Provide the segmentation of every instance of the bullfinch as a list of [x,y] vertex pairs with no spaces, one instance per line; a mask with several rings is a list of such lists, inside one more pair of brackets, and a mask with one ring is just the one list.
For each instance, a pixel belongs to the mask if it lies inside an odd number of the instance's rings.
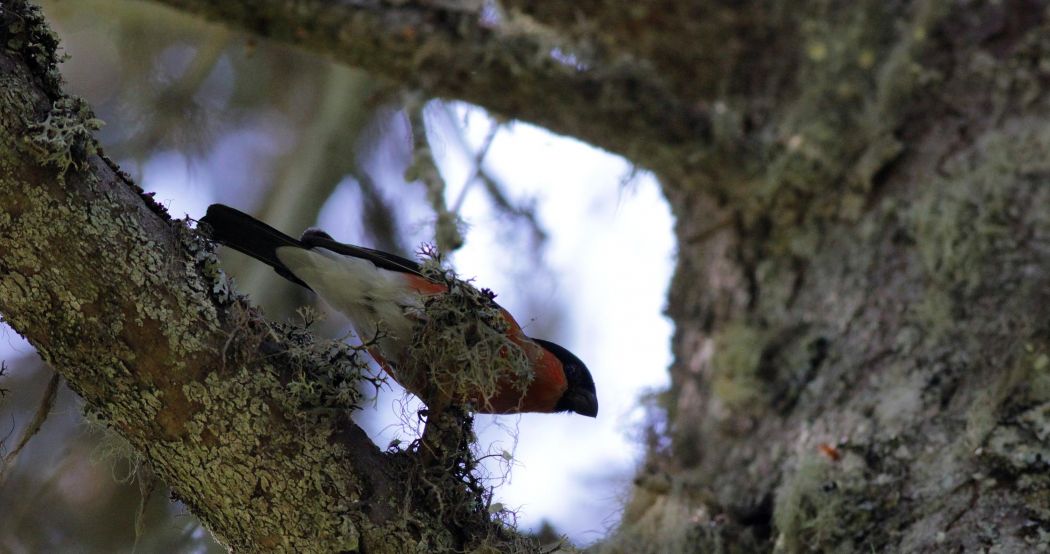
[[[243,212],[221,204],[212,204],[198,223],[204,224],[203,230],[212,240],[237,250],[270,266],[281,276],[313,291],[335,309],[348,317],[359,337],[377,337],[368,350],[380,366],[410,392],[426,400],[427,384],[400,374],[398,368],[404,366],[424,302],[429,298],[448,293],[448,284],[427,278],[420,263],[386,252],[338,242],[321,230],[310,228],[297,240]],[[596,418],[598,407],[595,385],[589,370],[580,359],[563,347],[549,341],[528,337],[508,311],[491,302],[501,313],[507,338],[521,349],[530,374],[524,385],[496,378],[497,387],[482,397],[479,393],[451,400],[470,403],[474,410],[482,413],[569,412]]]

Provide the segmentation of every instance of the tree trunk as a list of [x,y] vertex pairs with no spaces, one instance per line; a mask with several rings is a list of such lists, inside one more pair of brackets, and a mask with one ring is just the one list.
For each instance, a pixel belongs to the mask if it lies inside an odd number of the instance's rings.
[[[1043,3],[1009,2],[962,6],[933,2],[906,7],[889,3],[828,7],[803,20],[794,85],[769,98],[771,145],[713,168],[718,177],[704,190],[685,182],[664,182],[676,214],[680,255],[668,306],[676,325],[672,390],[664,397],[666,440],[655,441],[615,542],[619,551],[948,552],[1031,552],[1050,545],[1050,442],[1050,127],[1046,88],[1050,71],[1050,44]],[[754,113],[745,110],[734,117],[744,122]]]
[[[1045,2],[733,2],[504,2],[507,12],[483,17],[481,2],[329,2],[161,0],[274,39],[289,41],[438,95],[468,99],[505,116],[530,120],[619,152],[659,174],[678,221],[679,263],[668,306],[676,325],[672,386],[652,408],[651,448],[618,531],[597,548],[623,552],[710,551],[1030,551],[1050,543],[1050,307],[1050,109],[1050,29]],[[321,540],[336,532],[345,547],[397,550],[409,539],[422,548],[474,545],[498,527],[458,525],[414,502],[393,503],[418,493],[407,464],[380,452],[351,424],[303,409],[304,368],[315,367],[298,356],[294,330],[271,331],[241,300],[225,294],[204,250],[182,223],[167,221],[92,149],[84,107],[59,92],[51,42],[34,12],[11,18],[19,3],[4,12],[3,92],[0,96],[3,214],[0,220],[0,310],[113,426],[120,429],[209,527],[237,547],[333,548]],[[260,351],[284,353],[249,371]]]

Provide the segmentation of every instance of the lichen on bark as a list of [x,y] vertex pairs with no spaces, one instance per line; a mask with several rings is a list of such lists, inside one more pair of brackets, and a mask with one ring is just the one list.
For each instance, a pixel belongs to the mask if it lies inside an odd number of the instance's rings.
[[[568,18],[554,3],[510,2],[526,16],[482,23],[476,4],[268,2],[249,12],[242,3],[173,0],[166,2],[355,63],[431,93],[459,97],[593,141],[658,172],[677,219],[679,262],[668,311],[675,321],[673,388],[660,398],[668,419],[653,427],[653,451],[640,472],[620,530],[599,548],[634,552],[682,549],[749,552],[774,549],[949,551],[989,548],[1023,551],[1050,541],[1045,472],[1050,331],[1043,306],[1050,305],[1050,215],[1045,161],[1050,45],[1045,2],[806,2],[792,8],[714,2],[695,11],[684,3],[651,3],[613,11],[608,2],[578,2]],[[207,366],[183,347],[186,303],[144,295],[151,308],[114,311],[98,299],[121,298],[79,282],[58,281],[71,291],[51,290],[47,271],[63,261],[23,245],[59,243],[82,231],[105,251],[69,249],[71,254],[107,264],[122,262],[118,251],[144,267],[171,269],[170,260],[197,259],[184,251],[158,259],[136,243],[152,240],[154,249],[186,244],[166,220],[154,221],[133,196],[108,196],[97,185],[87,214],[74,213],[59,200],[37,201],[41,190],[61,199],[70,189],[2,185],[14,192],[0,222],[5,312],[13,306],[41,349],[101,377],[126,382],[131,367],[150,367],[152,351],[182,354],[180,372]],[[244,412],[229,419],[235,432],[252,434],[263,421],[286,426],[310,390],[288,396],[286,361],[274,356],[253,380],[236,364],[200,369],[190,388],[167,386],[165,372],[149,373],[134,404],[103,406],[110,413],[144,415],[159,433],[207,436],[205,422],[227,399]],[[348,506],[362,546],[381,551],[457,543],[449,534],[433,535],[394,524],[402,504]],[[251,346],[233,328],[256,317],[239,318],[209,263],[174,275],[181,283],[200,271],[207,277],[182,295],[205,294],[217,311],[197,311],[194,320],[217,324],[213,345],[234,339],[233,357],[248,360],[262,343]],[[398,470],[407,458],[365,450],[343,461],[334,450],[312,450],[370,476],[371,495],[396,499],[398,488],[367,468],[372,461]],[[58,90],[34,96],[5,70],[2,109],[32,105],[36,123],[55,110]],[[125,344],[107,351],[68,352],[60,346],[93,325],[126,335]],[[21,55],[49,83],[46,32]],[[242,486],[251,465],[219,470],[224,480],[202,490]],[[84,168],[105,172],[104,161],[69,165],[65,183],[80,184]],[[250,399],[214,380],[226,376],[243,386],[260,385]],[[125,276],[146,289],[167,286],[144,272]],[[311,480],[335,489],[355,487],[326,474],[311,474]],[[22,172],[19,159],[0,158],[4,177],[36,171]],[[346,519],[305,523],[340,530]],[[142,336],[154,341],[158,350],[132,348]],[[573,63],[551,55],[556,45],[575,56]],[[229,449],[262,448],[271,441],[234,444]],[[160,412],[190,414],[173,422],[155,416]],[[36,228],[53,219],[70,221],[51,230]],[[337,438],[357,445],[353,427]],[[321,449],[320,439],[309,433],[303,443]],[[266,533],[243,540],[278,540]]]
[[[481,508],[458,520],[426,503],[421,484],[407,479],[419,461],[412,452],[380,452],[349,417],[362,401],[355,386],[365,365],[357,350],[337,342],[316,339],[299,327],[271,324],[228,284],[206,242],[184,221],[174,220],[104,157],[89,132],[98,125],[83,102],[64,95],[56,69],[57,44],[38,9],[23,2],[7,2],[0,14],[0,91],[0,308],[6,322],[26,337],[82,398],[94,420],[118,432],[224,544],[236,550],[403,552],[406,544],[424,551],[530,544]],[[431,483],[470,493],[462,481],[440,472],[429,477]]]

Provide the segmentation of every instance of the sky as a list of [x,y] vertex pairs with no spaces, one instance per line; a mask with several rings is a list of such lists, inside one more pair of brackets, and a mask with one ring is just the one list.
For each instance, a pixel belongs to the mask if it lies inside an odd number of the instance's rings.
[[[548,279],[509,268],[501,234],[490,230],[494,213],[480,195],[469,196],[460,215],[470,224],[464,248],[456,253],[454,263],[459,274],[499,293],[499,303],[513,313],[529,334],[531,325],[545,328],[543,307],[560,304],[559,336],[540,336],[560,343],[586,362],[595,380],[601,410],[597,419],[562,414],[528,414],[520,416],[478,416],[477,424],[482,450],[513,449],[514,462],[507,481],[496,490],[496,500],[517,511],[519,525],[533,529],[546,519],[578,544],[594,542],[616,524],[631,479],[643,452],[634,437],[641,420],[637,400],[643,393],[668,386],[671,323],[663,314],[674,258],[671,210],[651,175],[642,171],[624,184],[632,169],[624,159],[571,138],[559,137],[535,126],[517,123],[498,132],[487,154],[486,164],[514,196],[534,197],[541,222],[548,231],[547,260],[552,276]],[[441,148],[440,137],[432,138],[448,188],[447,197],[455,199],[469,176],[472,161],[456,156],[454,147]],[[481,112],[459,104],[456,111],[474,150],[483,142],[491,121]],[[367,432],[381,445],[400,430],[393,415]],[[394,390],[379,401],[379,410],[395,414],[403,394]],[[522,302],[523,297],[535,297],[539,302]]]
[[[546,520],[579,545],[595,541],[615,525],[643,450],[634,438],[641,419],[637,401],[643,393],[668,386],[671,324],[663,313],[674,253],[671,214],[651,174],[636,171],[623,159],[570,138],[560,137],[528,124],[512,123],[499,129],[485,159],[484,168],[504,185],[510,197],[535,199],[538,218],[548,233],[543,267],[537,270],[534,257],[521,255],[523,237],[511,234],[475,184],[465,197],[460,214],[466,223],[466,244],[452,259],[460,277],[476,277],[476,284],[496,291],[501,304],[513,313],[528,333],[560,343],[586,362],[595,380],[601,411],[596,419],[564,414],[530,414],[518,416],[478,416],[476,424],[481,452],[507,453],[513,460],[508,464],[501,455],[488,460],[496,500],[516,512],[519,525],[530,530]],[[200,217],[213,198],[209,172],[194,170],[181,155],[172,152],[155,155],[142,166],[142,186],[156,193],[174,217]],[[473,163],[462,147],[443,136],[440,113],[428,135],[448,186],[446,197],[452,206],[469,180]],[[372,439],[383,448],[393,439],[411,440],[399,414],[405,413],[406,393],[396,389],[382,392],[376,403],[376,416],[361,420]],[[464,126],[471,151],[480,147],[493,122],[482,110],[462,104],[452,104],[453,123]],[[338,241],[355,242],[338,219],[338,205],[353,196],[339,190],[321,213],[320,227],[328,228]],[[0,360],[31,349],[9,329],[0,335]]]

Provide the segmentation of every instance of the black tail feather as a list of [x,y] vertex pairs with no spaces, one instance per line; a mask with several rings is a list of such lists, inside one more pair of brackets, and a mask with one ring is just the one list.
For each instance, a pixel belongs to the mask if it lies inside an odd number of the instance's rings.
[[214,204],[209,207],[205,216],[198,221],[207,227],[204,231],[212,240],[241,252],[273,267],[278,274],[302,286],[309,288],[307,284],[296,277],[279,259],[276,254],[276,248],[287,246],[305,248],[302,243],[259,220],[243,212],[222,204]]

